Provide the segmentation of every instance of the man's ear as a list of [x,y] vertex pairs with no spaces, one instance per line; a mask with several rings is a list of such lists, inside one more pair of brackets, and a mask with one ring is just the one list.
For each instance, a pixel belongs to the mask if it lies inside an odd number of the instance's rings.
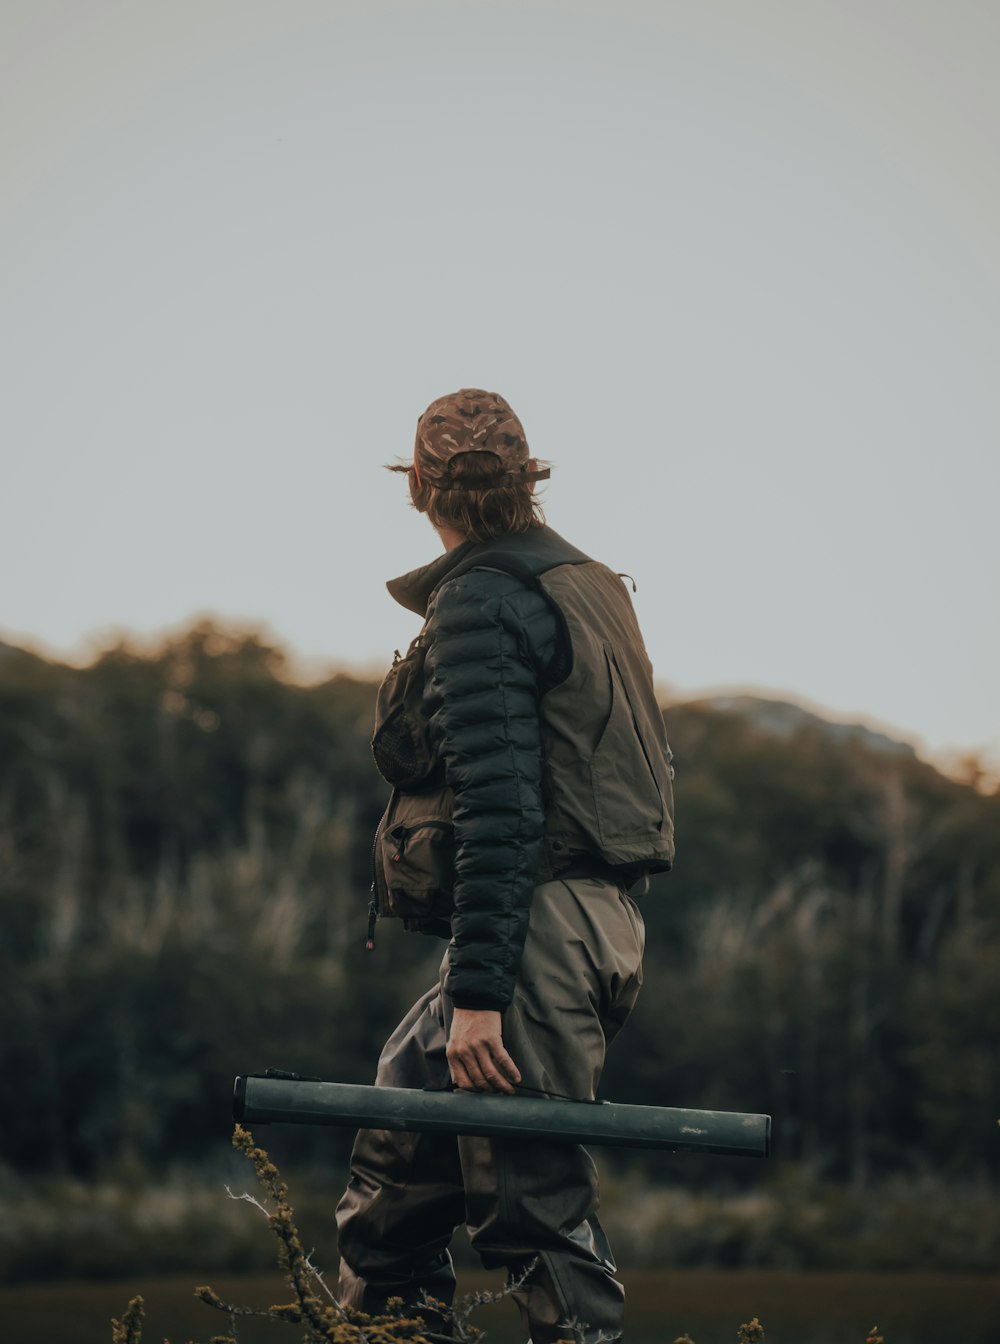
[[[534,458],[529,458],[526,464],[527,471],[533,473],[538,470],[538,461]],[[536,480],[532,479],[528,481],[529,493],[534,493],[537,484]]]

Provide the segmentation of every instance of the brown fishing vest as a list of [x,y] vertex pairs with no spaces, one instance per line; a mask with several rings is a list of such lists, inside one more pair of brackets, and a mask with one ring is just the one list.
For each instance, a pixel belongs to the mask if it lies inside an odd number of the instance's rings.
[[[561,564],[536,574],[506,554],[485,554],[467,566],[509,573],[542,592],[555,614],[572,661],[567,676],[540,697],[546,826],[537,882],[547,881],[584,861],[620,872],[626,884],[645,873],[668,870],[674,857],[671,751],[653,688],[651,668],[627,589],[617,574],[599,562]],[[375,838],[372,914],[400,916],[410,928],[447,934],[453,881],[454,835],[451,819],[452,796],[431,748],[421,704],[427,639],[426,627],[390,671],[379,691],[373,747],[379,769],[394,788]]]

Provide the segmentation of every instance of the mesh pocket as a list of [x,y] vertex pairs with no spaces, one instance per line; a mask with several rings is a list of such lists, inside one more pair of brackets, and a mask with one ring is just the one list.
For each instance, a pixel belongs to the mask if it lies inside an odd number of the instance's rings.
[[385,780],[401,789],[412,789],[428,783],[435,774],[437,764],[422,709],[423,673],[427,647],[422,635],[418,635],[404,656],[397,655],[392,667],[379,688],[372,745],[376,766]]
[[414,725],[405,705],[399,705],[375,733],[372,742],[372,748],[377,768],[384,779],[398,787],[405,788],[424,782],[434,770],[434,762],[423,726]]

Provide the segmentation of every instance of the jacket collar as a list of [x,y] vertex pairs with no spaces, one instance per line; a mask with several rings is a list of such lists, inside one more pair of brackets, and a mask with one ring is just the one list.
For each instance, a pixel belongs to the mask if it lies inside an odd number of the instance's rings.
[[426,616],[427,604],[432,593],[444,580],[452,570],[460,564],[478,544],[472,541],[466,541],[453,550],[446,552],[428,564],[387,582],[386,586],[390,594],[398,603],[422,617]]
[[403,606],[421,616],[426,618],[427,605],[434,590],[457,568],[479,555],[489,558],[503,556],[518,560],[520,567],[538,575],[558,565],[588,563],[590,558],[544,524],[521,533],[509,534],[481,543],[470,540],[426,565],[388,582],[386,586],[393,598]]

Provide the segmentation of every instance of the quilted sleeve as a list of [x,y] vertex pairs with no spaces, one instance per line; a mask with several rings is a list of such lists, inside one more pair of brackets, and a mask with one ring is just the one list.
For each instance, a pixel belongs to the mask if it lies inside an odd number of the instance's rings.
[[551,650],[556,639],[554,618],[544,599],[505,576],[473,570],[443,585],[433,602],[429,630],[432,636],[426,664],[425,704],[430,716],[431,735],[444,763],[447,782],[453,791],[456,844],[454,908],[446,990],[456,1006],[502,1010],[512,999],[525,936],[544,829],[539,684],[545,665],[538,650]]

